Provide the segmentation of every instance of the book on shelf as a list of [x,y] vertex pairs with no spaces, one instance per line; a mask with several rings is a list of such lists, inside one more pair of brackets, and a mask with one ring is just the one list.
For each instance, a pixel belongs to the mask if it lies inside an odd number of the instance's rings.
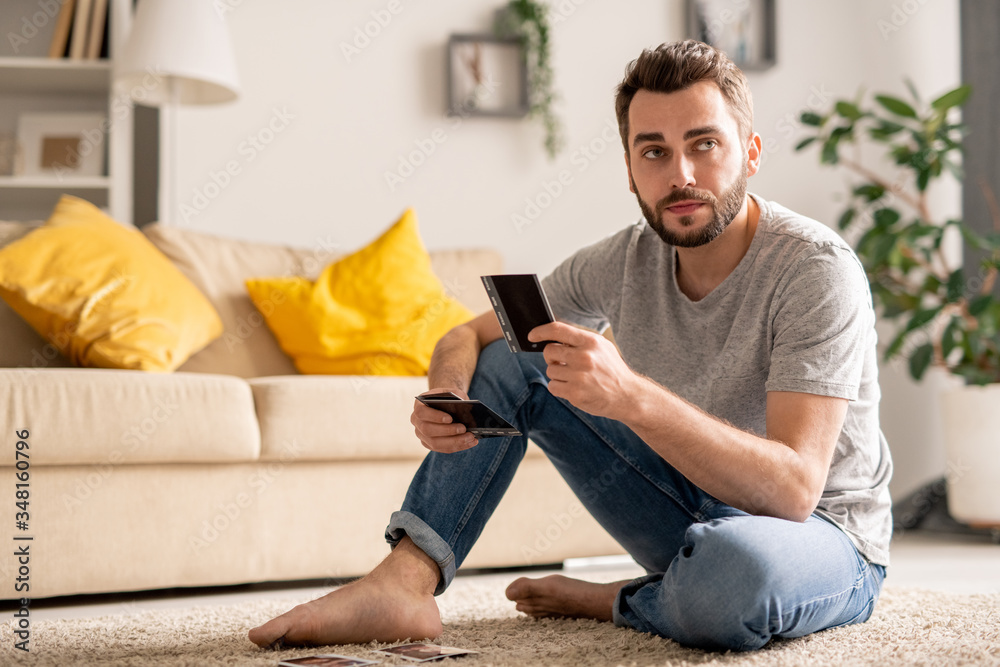
[[86,42],[88,35],[93,0],[76,0],[76,5],[72,29],[70,38],[69,53],[70,60],[82,60],[86,55]]
[[86,58],[92,60],[97,59],[101,56],[102,48],[104,44],[107,25],[108,9],[108,0],[93,0],[86,51]]
[[71,29],[73,22],[76,0],[64,0],[56,19],[56,23],[49,51],[49,58],[60,58],[65,55],[68,47]]
[[109,0],[65,0],[56,19],[56,24],[49,50],[49,58],[68,58],[72,60],[95,60],[108,55],[109,24]]

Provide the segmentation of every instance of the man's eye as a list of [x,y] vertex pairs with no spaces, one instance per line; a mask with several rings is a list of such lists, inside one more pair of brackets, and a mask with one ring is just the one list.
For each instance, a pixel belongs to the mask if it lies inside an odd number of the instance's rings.
[[649,158],[657,158],[662,156],[663,154],[662,150],[658,148],[651,148],[643,152],[643,156]]
[[715,140],[706,140],[696,145],[696,150],[708,150],[714,147],[716,144]]

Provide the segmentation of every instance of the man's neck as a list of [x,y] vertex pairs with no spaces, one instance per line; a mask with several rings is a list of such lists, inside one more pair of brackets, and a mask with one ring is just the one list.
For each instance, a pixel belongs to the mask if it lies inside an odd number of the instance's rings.
[[693,301],[700,301],[722,283],[738,265],[748,250],[755,234],[759,220],[760,210],[753,198],[747,195],[739,212],[724,232],[710,243],[694,248],[677,247],[677,282],[681,292]]

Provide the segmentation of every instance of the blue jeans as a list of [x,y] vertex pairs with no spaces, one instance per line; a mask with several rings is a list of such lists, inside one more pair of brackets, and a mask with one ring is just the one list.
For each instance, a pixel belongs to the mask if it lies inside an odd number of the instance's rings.
[[584,413],[548,392],[544,361],[539,353],[511,354],[502,340],[483,349],[469,392],[517,426],[524,436],[485,438],[469,450],[452,454],[429,453],[412,482],[401,510],[393,514],[385,536],[393,547],[407,534],[442,570],[436,595],[447,587],[501,499],[525,453],[528,436],[539,445],[586,508],[649,574],[622,587],[612,612],[616,625],[664,636],[689,646],[722,650],[750,650],[762,647],[773,637],[798,637],[831,627],[863,622],[872,614],[886,572],[882,566],[868,563],[840,528],[815,515],[802,523],[749,514],[720,502],[691,483],[622,423]]

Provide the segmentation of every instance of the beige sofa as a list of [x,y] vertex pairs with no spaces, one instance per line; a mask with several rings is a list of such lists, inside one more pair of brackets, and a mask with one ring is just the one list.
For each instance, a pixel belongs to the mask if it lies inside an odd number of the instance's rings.
[[[425,453],[407,422],[414,395],[426,389],[425,377],[299,376],[246,295],[243,279],[267,275],[314,275],[338,253],[327,242],[301,249],[228,240],[157,224],[143,231],[208,297],[222,317],[226,333],[171,374],[73,368],[0,300],[0,525],[8,545],[29,545],[30,557],[26,566],[6,547],[0,560],[0,583],[10,598],[311,579],[331,580],[364,574],[389,552],[382,535],[390,513],[399,507],[412,474]],[[588,516],[546,459],[532,446],[509,492],[466,563],[466,567],[521,566],[620,552],[620,547]],[[432,252],[433,267],[449,291],[478,313],[488,307],[478,275],[501,270],[494,251],[470,250]],[[28,430],[28,530],[18,530],[15,482],[18,433]],[[31,230],[25,223],[0,223],[0,248]],[[19,576],[29,589],[13,587]],[[34,538],[12,543],[13,536]]]

